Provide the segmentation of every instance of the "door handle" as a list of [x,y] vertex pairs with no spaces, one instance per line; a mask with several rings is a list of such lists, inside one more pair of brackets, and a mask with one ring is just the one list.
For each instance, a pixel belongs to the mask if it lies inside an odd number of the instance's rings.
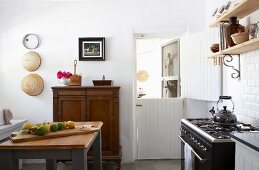
[[136,104],[137,107],[142,107],[142,105],[140,104]]

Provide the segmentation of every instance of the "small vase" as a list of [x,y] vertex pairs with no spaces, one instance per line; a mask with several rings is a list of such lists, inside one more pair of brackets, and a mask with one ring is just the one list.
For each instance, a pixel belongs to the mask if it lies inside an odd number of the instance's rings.
[[256,38],[259,38],[259,21],[257,22],[256,33]]
[[60,78],[62,79],[58,79],[58,82],[61,84],[66,86],[69,85],[70,81],[70,78]]
[[256,38],[257,34],[257,24],[251,24],[249,27],[249,40]]

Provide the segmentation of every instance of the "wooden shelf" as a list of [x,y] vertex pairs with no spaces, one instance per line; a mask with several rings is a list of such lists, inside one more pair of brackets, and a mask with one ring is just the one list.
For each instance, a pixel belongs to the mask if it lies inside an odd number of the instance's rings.
[[216,53],[214,53],[208,58],[221,57],[222,57],[227,54],[236,55],[251,51],[258,49],[259,49],[259,38],[255,38],[255,39],[250,40],[232,47]]
[[240,0],[239,4],[238,4],[229,10],[224,14],[221,16],[214,22],[209,26],[212,27],[218,27],[221,22],[228,21],[230,17],[231,17],[235,16],[239,18],[243,18],[248,15],[252,13],[258,9],[259,9],[259,0]]

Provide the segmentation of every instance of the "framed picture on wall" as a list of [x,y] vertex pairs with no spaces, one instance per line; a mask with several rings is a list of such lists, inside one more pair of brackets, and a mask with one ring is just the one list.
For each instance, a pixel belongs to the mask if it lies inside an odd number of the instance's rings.
[[86,38],[79,38],[79,61],[104,61],[105,59],[105,38],[103,37],[88,37]]

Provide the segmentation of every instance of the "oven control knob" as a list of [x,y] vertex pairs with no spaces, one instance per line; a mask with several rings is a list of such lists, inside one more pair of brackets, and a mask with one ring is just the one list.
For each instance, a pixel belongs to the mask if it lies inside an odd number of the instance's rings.
[[207,148],[205,146],[202,150],[206,152],[207,150]]
[[199,146],[201,146],[201,143],[199,142],[196,144]]
[[187,131],[181,128],[180,127],[180,131],[186,134],[187,134]]

